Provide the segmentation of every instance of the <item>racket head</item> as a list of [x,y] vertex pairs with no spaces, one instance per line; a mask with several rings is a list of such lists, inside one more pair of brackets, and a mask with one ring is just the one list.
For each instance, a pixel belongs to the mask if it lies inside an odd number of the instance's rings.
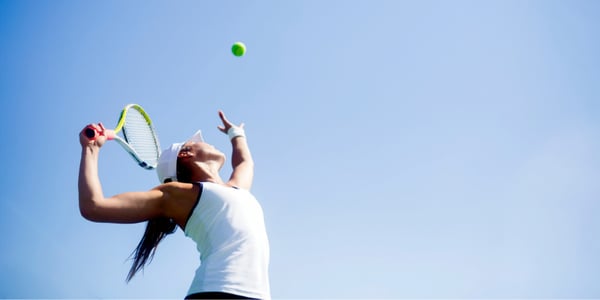
[[147,169],[155,169],[157,165],[161,150],[158,138],[150,117],[140,105],[136,104],[128,104],[122,111],[117,125],[113,132],[117,133],[121,133],[123,137],[115,135],[114,139],[122,145],[141,166]]

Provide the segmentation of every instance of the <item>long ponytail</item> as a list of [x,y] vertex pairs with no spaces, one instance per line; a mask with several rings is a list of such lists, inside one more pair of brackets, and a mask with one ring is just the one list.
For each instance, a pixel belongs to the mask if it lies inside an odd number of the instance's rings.
[[[157,247],[164,237],[175,232],[177,225],[172,219],[163,217],[149,220],[144,234],[132,255],[134,261],[127,277],[127,282],[129,282],[138,271],[142,269],[146,264],[151,262]],[[191,167],[182,160],[178,158],[176,167],[177,173],[177,178],[179,182],[191,182],[191,176],[192,172]],[[166,179],[164,183],[168,183],[172,179]]]
[[169,234],[172,234],[176,229],[176,224],[171,218],[157,218],[148,220],[144,235],[131,256],[133,257],[133,263],[127,277],[127,282],[129,282],[139,270],[143,269],[146,264],[151,262],[157,247],[161,240]]

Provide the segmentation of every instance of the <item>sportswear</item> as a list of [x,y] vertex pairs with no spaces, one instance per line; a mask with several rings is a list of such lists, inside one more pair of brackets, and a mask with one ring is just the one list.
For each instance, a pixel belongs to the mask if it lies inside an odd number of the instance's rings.
[[197,183],[200,189],[197,202],[191,212],[184,229],[185,235],[195,241],[200,255],[200,264],[187,295],[204,292],[224,292],[251,298],[270,299],[270,291],[268,270],[270,252],[262,208],[256,199],[249,191],[208,182]]

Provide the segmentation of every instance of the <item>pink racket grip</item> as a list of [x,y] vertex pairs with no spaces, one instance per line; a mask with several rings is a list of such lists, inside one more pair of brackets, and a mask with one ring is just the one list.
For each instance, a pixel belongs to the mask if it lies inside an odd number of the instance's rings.
[[[85,130],[85,135],[91,140],[95,140],[100,134],[97,130],[91,127],[87,127]],[[112,130],[105,130],[104,133],[108,140],[110,140],[114,139],[115,135],[115,132]]]

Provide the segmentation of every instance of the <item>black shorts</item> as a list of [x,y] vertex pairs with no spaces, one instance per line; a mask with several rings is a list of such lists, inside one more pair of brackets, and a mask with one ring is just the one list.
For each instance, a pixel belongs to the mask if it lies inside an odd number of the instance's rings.
[[258,300],[258,299],[241,296],[233,294],[226,293],[220,292],[203,292],[201,293],[197,293],[189,295],[185,297],[186,300],[189,299],[251,299]]

